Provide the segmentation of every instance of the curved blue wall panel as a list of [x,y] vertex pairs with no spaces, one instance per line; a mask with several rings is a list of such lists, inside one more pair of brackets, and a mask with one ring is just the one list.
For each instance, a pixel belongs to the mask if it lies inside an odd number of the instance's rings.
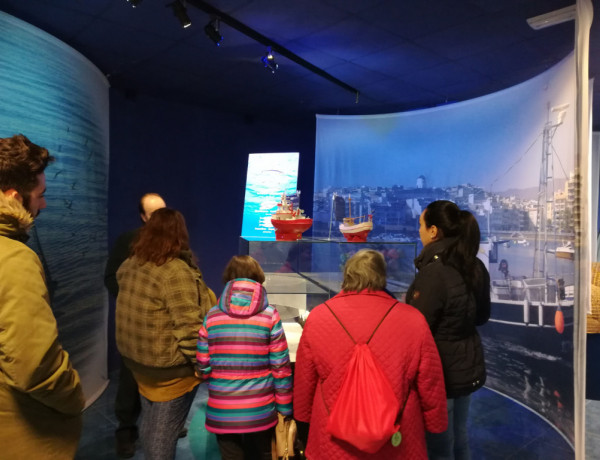
[[46,171],[48,208],[41,213],[31,234],[30,244],[39,255],[44,265],[53,308],[58,324],[61,343],[72,356],[75,368],[80,372],[88,403],[102,391],[106,382],[106,330],[107,300],[103,285],[103,273],[107,250],[106,243],[109,132],[108,117],[108,83],[98,69],[79,53],[50,35],[26,23],[0,12],[0,137],[8,137],[18,133],[24,134],[33,142],[47,148],[57,159]]

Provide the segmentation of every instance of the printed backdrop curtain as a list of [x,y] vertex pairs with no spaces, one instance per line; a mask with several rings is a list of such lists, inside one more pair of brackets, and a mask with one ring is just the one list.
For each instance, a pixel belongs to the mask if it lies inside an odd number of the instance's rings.
[[470,101],[410,112],[367,116],[317,116],[313,237],[327,237],[329,228],[337,229],[339,216],[331,207],[342,197],[342,209],[349,213],[348,201],[352,202],[352,214],[372,214],[374,226],[369,241],[418,241],[418,217],[430,201],[448,199],[471,211],[478,220],[482,232],[481,257],[488,267],[492,280],[492,319],[480,331],[485,347],[488,372],[487,386],[530,408],[557,429],[571,444],[575,444],[575,417],[582,417],[576,405],[574,378],[574,353],[586,353],[575,341],[579,307],[587,304],[576,288],[575,280],[580,266],[580,220],[574,217],[580,209],[581,192],[588,182],[582,181],[575,145],[577,113],[576,59],[573,53],[560,63],[539,76],[509,89]]

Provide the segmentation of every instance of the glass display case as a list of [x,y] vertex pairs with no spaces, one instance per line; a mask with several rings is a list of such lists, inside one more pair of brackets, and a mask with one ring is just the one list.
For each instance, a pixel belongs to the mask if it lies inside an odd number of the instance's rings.
[[[382,253],[386,261],[388,274],[387,287],[397,298],[401,299],[415,276],[413,261],[417,254],[417,244],[402,242],[376,242],[350,243],[343,240],[330,240],[306,238],[295,241],[251,240],[240,238],[240,253],[250,255],[260,263],[266,275],[265,285],[271,303],[280,306],[309,311],[315,306],[320,304],[340,291],[341,287],[343,268],[347,259],[361,249],[373,249]],[[287,312],[283,307],[280,313],[284,317]]]
[[417,243],[395,242],[377,242],[351,243],[341,240],[330,240],[307,238],[295,241],[253,240],[240,238],[239,254],[249,254],[260,263],[265,273],[266,279],[264,285],[268,294],[269,303],[277,308],[282,320],[288,343],[291,359],[295,362],[295,354],[302,330],[303,319],[311,309],[337,294],[341,289],[345,261],[360,249],[375,249],[383,254],[387,264],[387,288],[398,300],[402,299],[415,275],[414,260],[417,254]]

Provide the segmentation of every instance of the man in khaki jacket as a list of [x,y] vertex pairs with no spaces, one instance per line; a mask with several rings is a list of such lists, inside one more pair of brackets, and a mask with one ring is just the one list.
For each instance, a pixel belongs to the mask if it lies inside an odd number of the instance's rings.
[[54,159],[47,150],[32,143],[24,135],[16,135],[10,138],[0,138],[0,458],[13,459],[72,459],[75,455],[81,431],[81,413],[85,403],[78,374],[72,367],[69,357],[58,342],[57,325],[49,304],[49,298],[41,262],[35,253],[24,244],[28,237],[27,233],[35,218],[45,207],[45,167]]

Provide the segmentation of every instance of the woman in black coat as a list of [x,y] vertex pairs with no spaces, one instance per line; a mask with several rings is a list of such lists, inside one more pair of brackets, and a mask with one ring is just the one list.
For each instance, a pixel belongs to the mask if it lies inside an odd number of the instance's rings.
[[479,226],[475,218],[470,212],[461,210],[453,202],[442,200],[430,203],[420,216],[420,237],[424,248],[414,262],[419,271],[407,293],[406,301],[420,310],[425,316],[430,327],[442,361],[448,404],[448,431],[438,434],[427,433],[427,444],[429,459],[470,459],[467,430],[467,419],[471,393],[485,384],[486,374],[482,344],[476,327],[488,321],[490,313],[490,276],[484,265],[477,257],[480,240]]

